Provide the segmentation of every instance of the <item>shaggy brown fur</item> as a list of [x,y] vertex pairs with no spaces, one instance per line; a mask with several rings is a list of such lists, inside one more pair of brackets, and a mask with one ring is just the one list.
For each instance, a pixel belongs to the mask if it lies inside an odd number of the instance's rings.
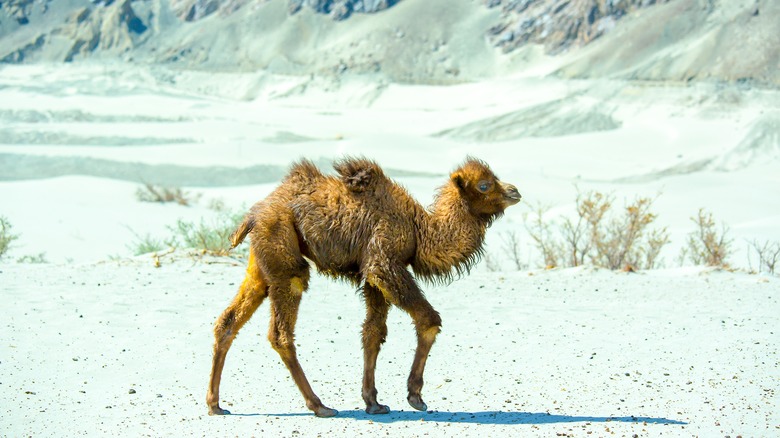
[[386,321],[390,304],[409,312],[417,332],[417,347],[408,381],[408,403],[417,410],[427,410],[421,396],[425,363],[441,325],[440,316],[427,301],[408,268],[420,279],[445,281],[468,270],[480,257],[486,228],[508,207],[520,201],[520,195],[514,186],[501,182],[483,162],[470,158],[451,174],[449,181],[440,188],[430,211],[423,208],[401,187],[388,178],[377,164],[369,160],[349,158],[336,163],[335,168],[340,177],[324,176],[310,161],[296,163],[283,181],[266,199],[255,204],[231,238],[233,246],[240,244],[248,234],[251,238],[251,249],[246,276],[236,296],[216,323],[213,363],[207,399],[210,414],[229,414],[219,404],[219,385],[226,354],[236,335],[267,296],[272,306],[268,338],[291,373],[309,408],[319,417],[335,416],[337,412],[323,405],[310,386],[296,357],[294,332],[301,296],[308,286],[310,261],[324,274],[349,281],[360,287],[368,310],[363,329],[364,371],[362,392],[368,414],[389,413],[388,407],[378,403],[374,379],[377,356],[387,333]]

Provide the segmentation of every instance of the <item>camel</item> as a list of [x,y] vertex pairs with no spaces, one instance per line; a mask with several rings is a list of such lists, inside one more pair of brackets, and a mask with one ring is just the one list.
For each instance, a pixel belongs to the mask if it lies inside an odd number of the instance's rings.
[[270,301],[271,311],[268,339],[290,372],[308,407],[317,417],[333,417],[338,411],[325,406],[313,391],[298,361],[294,341],[294,330],[302,294],[308,287],[311,263],[323,274],[353,283],[362,293],[367,309],[362,331],[364,362],[362,393],[368,414],[387,414],[390,409],[376,400],[375,369],[379,350],[387,335],[386,321],[391,304],[411,315],[417,335],[417,346],[408,380],[408,403],[417,410],[428,410],[421,396],[426,360],[441,326],[441,317],[426,299],[415,278],[434,282],[447,282],[468,272],[481,257],[486,229],[510,206],[519,202],[521,197],[515,186],[500,181],[483,161],[469,157],[438,190],[433,206],[426,210],[402,187],[387,177],[375,162],[364,158],[344,158],[333,164],[338,176],[325,176],[308,159],[297,162],[276,189],[264,199],[254,204],[230,239],[234,248],[249,235],[251,244],[246,275],[235,297],[216,322],[213,360],[207,398],[210,415],[230,414],[219,406],[219,386],[227,352],[238,332],[267,297]]

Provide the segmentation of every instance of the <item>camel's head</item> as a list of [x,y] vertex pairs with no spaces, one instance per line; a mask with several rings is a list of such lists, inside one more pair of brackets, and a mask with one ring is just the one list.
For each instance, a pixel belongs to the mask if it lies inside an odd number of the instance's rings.
[[487,164],[475,158],[469,157],[466,162],[451,174],[451,180],[458,189],[461,197],[466,200],[471,211],[478,216],[491,218],[501,215],[506,208],[519,202],[522,197],[514,185],[500,181]]

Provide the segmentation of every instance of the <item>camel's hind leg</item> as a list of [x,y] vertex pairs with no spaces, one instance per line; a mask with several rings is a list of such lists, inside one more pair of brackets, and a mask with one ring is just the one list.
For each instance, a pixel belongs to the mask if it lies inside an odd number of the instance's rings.
[[337,415],[337,411],[325,406],[313,391],[298,361],[294,341],[294,331],[303,290],[307,289],[308,275],[300,277],[296,276],[286,281],[282,280],[277,284],[270,285],[269,294],[271,302],[271,317],[268,337],[272,346],[279,354],[282,360],[288,369],[305,400],[307,407],[319,417],[331,417]]
[[250,253],[246,275],[235,298],[218,319],[214,329],[215,340],[213,360],[210,381],[207,396],[207,403],[210,415],[222,415],[231,413],[219,407],[219,389],[222,371],[224,366],[226,355],[235,337],[240,329],[250,318],[268,294],[267,285],[262,276],[254,255]]
[[363,328],[364,369],[362,395],[366,405],[366,412],[370,414],[385,414],[390,412],[388,407],[377,402],[377,392],[375,384],[375,371],[377,359],[381,346],[385,341],[387,334],[387,327],[386,322],[390,305],[380,290],[369,284],[365,284],[363,290],[367,313]]

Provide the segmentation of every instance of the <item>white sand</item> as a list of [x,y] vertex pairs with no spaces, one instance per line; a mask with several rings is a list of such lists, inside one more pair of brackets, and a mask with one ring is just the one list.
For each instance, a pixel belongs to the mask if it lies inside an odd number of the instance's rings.
[[[736,247],[730,263],[743,271],[753,267],[745,251],[745,239],[780,240],[780,150],[771,120],[778,116],[778,92],[708,84],[668,86],[612,81],[567,81],[520,76],[446,87],[388,85],[359,77],[332,79],[167,71],[159,67],[37,65],[0,68],[0,166],[27,176],[0,179],[0,209],[21,236],[0,264],[0,386],[7,397],[0,414],[0,432],[10,435],[234,435],[303,436],[360,434],[529,436],[574,435],[772,436],[778,434],[778,279],[771,277],[676,267],[675,257],[693,226],[689,218],[702,206],[727,223]],[[132,173],[148,165],[193,166],[191,174],[216,175],[218,166],[272,165],[278,172],[300,156],[325,161],[346,154],[367,155],[387,168],[416,174],[397,177],[425,205],[454,165],[470,154],[487,160],[502,179],[518,186],[526,202],[512,209],[489,231],[487,250],[503,272],[490,272],[481,264],[473,275],[446,287],[428,288],[431,301],[444,317],[444,330],[429,361],[423,393],[432,413],[413,412],[405,403],[405,383],[415,344],[407,315],[392,312],[389,340],[380,357],[378,376],[380,399],[394,410],[389,416],[367,417],[361,409],[359,332],[363,312],[360,300],[351,288],[315,277],[304,301],[298,333],[302,363],[321,399],[342,413],[332,420],[311,417],[282,364],[265,340],[266,306],[247,327],[229,354],[222,390],[224,406],[240,416],[208,417],[204,400],[211,355],[211,326],[240,283],[243,268],[225,259],[213,264],[183,260],[154,269],[149,256],[128,260],[133,232],[163,237],[178,217],[193,221],[212,214],[207,201],[220,198],[233,207],[251,204],[274,188],[273,177],[235,185],[193,184],[183,188],[204,195],[194,207],[140,203],[134,198],[138,182],[95,176],[47,174],[52,168],[12,166],[19,158],[52,160],[68,169],[74,157],[104,160]],[[669,227],[672,242],[663,254],[668,269],[632,275],[581,270],[513,272],[501,249],[503,232],[519,231],[531,270],[540,263],[523,228],[523,216],[535,202],[551,206],[551,216],[570,214],[576,188],[613,192],[619,201],[660,194],[654,206],[660,225]],[[567,135],[528,136],[521,125],[534,123],[535,106],[547,104],[553,109],[548,117]],[[17,264],[15,259],[41,253],[53,264]],[[591,131],[603,114],[619,123],[614,130]],[[757,125],[769,135],[755,142]],[[124,261],[100,263],[113,255]]]

